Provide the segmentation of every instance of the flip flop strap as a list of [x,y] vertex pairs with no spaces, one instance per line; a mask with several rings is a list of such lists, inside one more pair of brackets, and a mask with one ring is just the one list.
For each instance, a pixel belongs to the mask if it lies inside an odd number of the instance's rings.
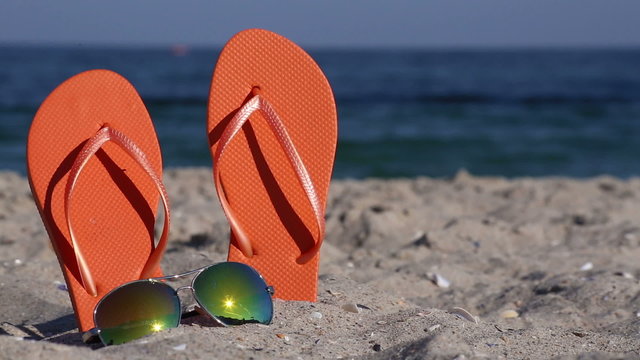
[[314,213],[318,229],[318,237],[313,248],[304,253],[296,260],[300,263],[305,263],[312,259],[320,249],[324,238],[325,222],[321,209],[321,205],[315,187],[305,166],[283,123],[270,103],[260,95],[255,95],[241,107],[227,125],[221,136],[214,154],[214,179],[217,192],[223,209],[229,221],[231,229],[236,238],[239,248],[246,257],[253,257],[253,250],[250,241],[238,222],[227,200],[220,178],[220,160],[226,148],[252,114],[257,110],[261,111],[287,157],[304,191]]
[[150,278],[158,267],[166,245],[170,223],[170,216],[168,196],[160,177],[156,173],[142,150],[129,138],[119,131],[106,126],[98,131],[93,137],[87,140],[75,160],[70,171],[65,190],[65,215],[69,234],[76,258],[83,286],[88,293],[93,296],[98,296],[96,284],[88,265],[77,242],[70,218],[70,210],[72,205],[73,193],[80,174],[91,157],[106,143],[110,141],[118,145],[133,159],[140,165],[154,183],[160,195],[164,210],[164,223],[163,230],[157,245],[152,251],[140,274],[140,279]]

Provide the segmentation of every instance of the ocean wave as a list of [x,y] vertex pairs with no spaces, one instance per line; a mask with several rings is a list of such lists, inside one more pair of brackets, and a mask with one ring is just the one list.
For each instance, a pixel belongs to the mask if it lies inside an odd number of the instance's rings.
[[603,95],[599,96],[546,94],[525,96],[492,96],[484,94],[441,94],[415,95],[411,96],[407,95],[375,94],[350,96],[337,96],[336,101],[341,104],[400,104],[407,103],[460,104],[511,104],[534,105],[575,104],[619,104],[640,103],[640,93],[636,96],[615,96]]

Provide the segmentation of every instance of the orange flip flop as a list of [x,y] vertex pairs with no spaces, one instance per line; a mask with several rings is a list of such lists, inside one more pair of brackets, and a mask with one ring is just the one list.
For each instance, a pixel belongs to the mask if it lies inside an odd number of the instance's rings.
[[[162,165],[160,149],[150,117],[143,103],[133,86],[118,74],[104,70],[92,70],[77,75],[64,82],[45,99],[35,116],[29,132],[27,148],[27,160],[29,180],[34,198],[59,260],[67,285],[80,331],[85,331],[94,327],[93,312],[98,301],[112,289],[128,281],[162,275],[159,263],[165,247],[169,223],[169,217],[166,193],[161,182]],[[164,229],[158,243],[154,247],[154,228],[159,198],[163,200],[165,215]]]
[[317,286],[319,251],[324,235],[324,215],[337,142],[337,120],[335,103],[331,87],[319,67],[305,51],[284,37],[265,30],[251,29],[236,34],[225,46],[218,60],[211,85],[208,110],[208,134],[213,161],[214,179],[220,200],[231,227],[231,237],[228,260],[245,263],[256,268],[275,289],[275,296],[281,299],[315,301],[317,296]]

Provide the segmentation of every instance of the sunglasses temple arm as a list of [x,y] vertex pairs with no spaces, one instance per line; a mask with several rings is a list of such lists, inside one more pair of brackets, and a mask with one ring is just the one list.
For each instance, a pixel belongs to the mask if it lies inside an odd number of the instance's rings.
[[182,313],[182,318],[188,318],[196,316],[201,315],[209,316],[210,314],[208,312],[198,305],[195,305],[193,308]]

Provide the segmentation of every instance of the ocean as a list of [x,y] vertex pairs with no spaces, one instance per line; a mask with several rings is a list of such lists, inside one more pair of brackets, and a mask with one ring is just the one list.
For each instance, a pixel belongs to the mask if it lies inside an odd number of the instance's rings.
[[[626,178],[640,175],[640,49],[598,50],[401,50],[382,49],[348,50],[310,49],[310,53],[325,72],[334,90],[339,114],[339,139],[334,178],[385,178],[421,176],[450,177],[463,168],[476,175],[589,177],[605,174]],[[127,77],[139,91],[155,123],[166,167],[211,166],[205,131],[206,107],[210,79],[219,49],[189,49],[183,54],[170,49],[98,48],[82,46],[54,47],[0,46],[0,168],[25,173],[25,144],[31,120],[41,102],[60,82],[81,71],[97,68],[111,69]]]

